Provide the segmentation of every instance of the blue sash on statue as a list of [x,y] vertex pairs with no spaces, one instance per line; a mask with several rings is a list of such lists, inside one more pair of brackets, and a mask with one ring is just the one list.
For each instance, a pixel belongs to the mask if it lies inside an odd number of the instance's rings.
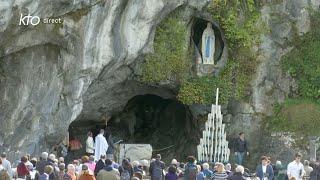
[[206,44],[205,48],[206,46],[205,53],[205,57],[208,58],[210,57],[212,49],[212,37],[207,37],[206,40]]

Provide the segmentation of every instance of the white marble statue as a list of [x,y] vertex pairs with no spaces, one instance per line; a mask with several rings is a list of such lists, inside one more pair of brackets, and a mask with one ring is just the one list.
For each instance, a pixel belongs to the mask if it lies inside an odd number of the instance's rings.
[[213,28],[212,30],[212,25],[209,21],[207,24],[207,28],[204,31],[202,35],[201,51],[202,53],[202,63],[205,64],[214,64],[214,60],[215,46],[215,36]]

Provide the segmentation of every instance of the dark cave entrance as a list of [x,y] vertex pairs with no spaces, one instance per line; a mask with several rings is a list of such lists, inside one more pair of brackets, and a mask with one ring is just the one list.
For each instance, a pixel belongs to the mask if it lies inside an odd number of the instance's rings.
[[114,132],[120,133],[116,136],[124,137],[124,143],[137,143],[152,144],[155,153],[160,153],[164,155],[163,157],[168,160],[174,158],[183,158],[188,155],[195,153],[196,146],[198,143],[200,133],[199,133],[197,121],[195,121],[188,107],[172,99],[165,99],[159,96],[148,94],[143,95],[138,95],[129,100],[122,112],[112,117],[108,126],[113,127]]
[[[121,112],[113,115],[108,122],[108,126],[111,130],[115,142],[123,139],[123,143],[146,144],[151,144],[155,153],[161,153],[164,160],[170,160],[173,158],[183,159],[190,154],[196,155],[196,147],[200,137],[199,124],[193,117],[188,107],[172,99],[165,99],[159,96],[150,94],[143,95],[138,95],[131,98]],[[82,142],[83,148],[85,145],[86,135],[88,131],[92,131],[96,135],[100,129],[106,127],[105,122],[95,121],[78,120],[72,123],[69,127],[69,132],[70,136],[74,136]],[[85,147],[79,154],[84,153]]]
[[[202,35],[207,26],[207,24],[209,21],[199,18],[195,18],[194,21],[192,29],[192,40],[199,51],[199,52],[202,57],[201,50],[201,43]],[[210,23],[214,24],[212,26],[213,31],[214,29],[215,37],[215,49],[214,60],[215,64],[221,59],[225,45],[224,46],[223,36],[217,24],[213,22]]]

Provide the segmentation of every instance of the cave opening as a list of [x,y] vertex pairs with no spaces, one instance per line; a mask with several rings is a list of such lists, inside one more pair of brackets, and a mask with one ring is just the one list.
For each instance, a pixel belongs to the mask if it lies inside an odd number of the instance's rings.
[[[149,94],[135,96],[129,100],[121,112],[115,114],[107,121],[107,127],[110,128],[115,142],[122,140],[122,143],[135,144],[152,144],[154,154],[159,153],[163,155],[163,159],[168,161],[174,158],[182,159],[191,154],[195,155],[197,146],[200,136],[199,125],[192,115],[192,114],[188,106],[182,104],[176,100],[172,99],[165,99],[159,96],[151,94]],[[82,144],[85,147],[86,136],[88,131],[92,131],[95,137],[98,133],[99,129],[106,128],[106,123],[102,121],[83,120],[79,120],[70,124],[69,131],[70,137],[76,137]],[[85,148],[82,148],[82,150],[78,152],[79,155],[85,153]]]
[[[195,18],[194,21],[192,28],[192,40],[199,51],[199,52],[202,57],[201,48],[201,43],[202,35],[207,26],[207,23],[211,21],[209,21],[199,18]],[[219,61],[221,58],[223,53],[224,47],[223,35],[222,34],[217,24],[213,22],[211,22],[212,24],[212,29],[214,30],[215,38],[215,46],[214,61],[215,63]]]

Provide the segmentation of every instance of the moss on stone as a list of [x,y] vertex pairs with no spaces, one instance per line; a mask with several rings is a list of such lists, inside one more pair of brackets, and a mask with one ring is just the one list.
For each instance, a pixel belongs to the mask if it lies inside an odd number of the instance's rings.
[[282,104],[277,104],[274,109],[274,116],[270,120],[268,124],[270,129],[274,131],[285,132],[292,132],[298,135],[304,136],[305,137],[309,136],[320,135],[320,132],[318,128],[320,125],[320,105],[311,100],[303,99],[288,99]]
[[179,17],[178,13],[174,12],[165,19],[159,25],[156,30],[154,42],[154,53],[148,54],[145,58],[145,62],[142,66],[142,74],[141,79],[143,82],[154,83],[158,83],[162,81],[181,81],[186,78],[190,70],[191,64],[190,56],[188,58],[188,50],[186,38],[187,33],[186,30],[186,25]]
[[212,15],[214,19],[218,20],[225,34],[229,48],[230,54],[228,62],[222,72],[216,77],[193,78],[182,83],[178,96],[181,101],[187,104],[199,103],[202,104],[209,104],[215,101],[214,100],[216,87],[220,87],[221,101],[219,103],[226,104],[230,98],[241,99],[246,99],[250,94],[249,84],[256,70],[257,63],[255,55],[251,50],[251,48],[259,43],[261,34],[268,32],[268,30],[264,24],[260,22],[260,15],[255,5],[253,0],[246,1],[232,0],[234,1],[214,0],[208,10]]
[[294,45],[295,47],[292,51],[282,58],[281,63],[282,67],[285,72],[289,72],[291,76],[297,80],[299,89],[299,97],[301,98],[312,99],[318,103],[320,103],[320,50],[320,34],[319,30],[320,26],[320,13],[314,12],[311,17],[311,30],[302,38],[295,38]]

